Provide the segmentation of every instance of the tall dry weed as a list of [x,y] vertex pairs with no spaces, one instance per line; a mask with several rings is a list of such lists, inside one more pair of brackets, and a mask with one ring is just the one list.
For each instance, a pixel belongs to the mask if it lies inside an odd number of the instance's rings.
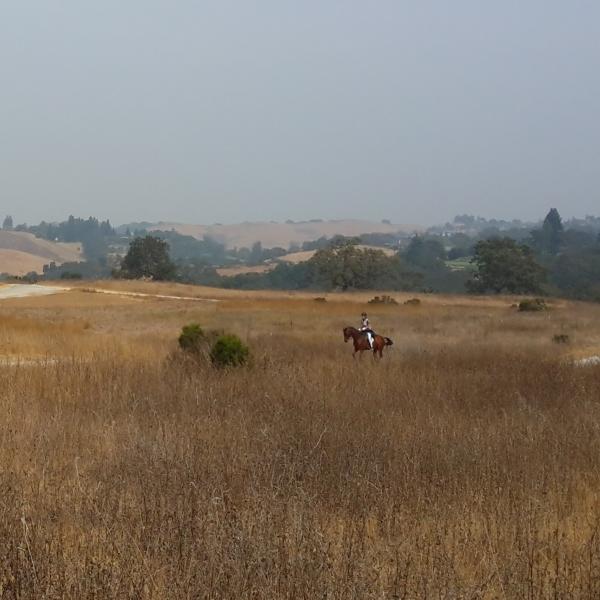
[[[439,307],[376,314],[379,328],[395,335],[397,344],[383,362],[353,361],[337,327],[353,318],[355,305],[313,312],[315,303],[274,304],[269,311],[247,301],[209,309],[150,302],[104,308],[95,301],[86,309],[91,328],[64,329],[60,339],[74,351],[56,363],[0,366],[0,598],[600,598],[600,371],[595,367],[577,369],[566,362],[548,332],[568,330],[591,345],[598,338],[593,307],[524,320],[504,308]],[[163,360],[174,348],[180,323],[210,320],[209,325],[236,331],[251,341],[256,358],[252,367],[226,371]],[[32,348],[48,314],[67,321],[83,309],[44,308],[41,304],[22,309],[20,319],[32,319],[40,328],[4,320],[4,339],[17,341],[22,333]]]
[[298,361],[294,353],[280,355],[273,365],[224,373],[207,368],[194,373],[163,364],[131,361],[72,362],[46,368],[11,368],[0,371],[2,422],[0,426],[3,500],[0,506],[0,571],[4,597],[202,597],[225,598],[335,597],[339,598],[426,597],[596,597],[600,591],[600,541],[597,536],[600,495],[600,382],[598,370],[581,370],[528,356],[462,351],[411,357],[400,363],[356,366],[319,355]]

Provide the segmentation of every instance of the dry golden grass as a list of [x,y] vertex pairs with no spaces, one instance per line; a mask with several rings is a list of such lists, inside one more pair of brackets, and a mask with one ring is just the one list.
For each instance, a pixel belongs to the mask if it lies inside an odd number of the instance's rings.
[[12,231],[0,230],[0,272],[15,275],[24,275],[32,271],[41,273],[44,265],[52,261],[61,264],[65,262],[82,260],[81,244],[56,242],[40,239],[29,233]]
[[[353,361],[341,335],[341,326],[355,322],[365,296],[340,296],[320,304],[305,296],[227,294],[217,303],[122,297],[76,291],[60,295],[1,302],[0,339],[7,355],[60,357],[59,363],[0,366],[0,465],[0,598],[600,598],[600,367],[574,368],[566,358],[600,348],[600,306],[562,302],[545,314],[518,314],[508,300],[425,298],[423,305],[370,308],[373,325],[397,342],[382,362]],[[239,333],[254,348],[253,366],[230,372],[169,360],[181,325],[191,321]],[[553,344],[554,333],[569,334],[571,345]],[[142,290],[163,294],[167,287],[148,284]]]
[[276,266],[272,264],[260,264],[262,265],[246,266],[235,266],[221,267],[216,269],[217,273],[222,276],[228,276],[228,277],[245,274],[252,273],[264,273],[273,269]]

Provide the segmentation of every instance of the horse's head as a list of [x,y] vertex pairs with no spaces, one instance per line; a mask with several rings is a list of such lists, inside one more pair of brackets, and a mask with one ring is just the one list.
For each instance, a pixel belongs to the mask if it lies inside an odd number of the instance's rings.
[[344,341],[345,342],[347,342],[352,336],[352,328],[350,327],[346,327],[343,329]]

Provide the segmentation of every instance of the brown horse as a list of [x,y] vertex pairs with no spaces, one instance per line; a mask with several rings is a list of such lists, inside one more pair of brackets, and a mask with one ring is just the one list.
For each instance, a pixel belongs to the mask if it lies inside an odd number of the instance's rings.
[[[343,329],[344,338],[344,342],[348,342],[351,337],[353,339],[354,349],[353,358],[355,358],[357,351],[362,358],[362,352],[371,350],[368,339],[366,334],[353,327],[350,326]],[[382,353],[385,346],[391,346],[394,342],[389,338],[374,334],[373,335],[373,349],[372,347],[374,358],[378,353],[380,358],[382,357]]]

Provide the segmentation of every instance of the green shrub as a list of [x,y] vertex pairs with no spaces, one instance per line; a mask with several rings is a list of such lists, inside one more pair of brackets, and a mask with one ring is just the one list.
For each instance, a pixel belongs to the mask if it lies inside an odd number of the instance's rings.
[[547,310],[548,308],[544,300],[540,298],[534,298],[532,299],[526,299],[521,301],[518,306],[518,310],[521,312],[534,312]]
[[248,361],[250,354],[249,348],[241,340],[238,336],[231,334],[227,334],[219,337],[214,344],[210,353],[210,357],[213,364],[218,367],[236,366],[240,366],[244,364]]
[[183,327],[180,335],[178,341],[180,348],[186,352],[198,354],[206,347],[206,337],[204,332],[200,325],[196,323],[192,323]]
[[554,343],[561,344],[566,344],[570,342],[570,338],[568,334],[555,334],[552,339]]

